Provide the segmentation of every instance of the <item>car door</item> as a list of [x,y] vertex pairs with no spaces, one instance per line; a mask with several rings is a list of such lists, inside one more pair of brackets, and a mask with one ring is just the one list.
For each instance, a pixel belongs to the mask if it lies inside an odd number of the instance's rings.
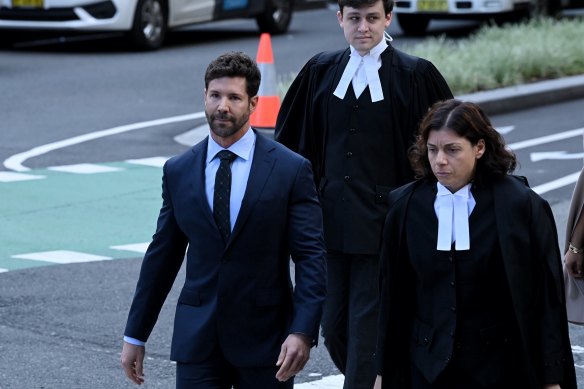
[[170,6],[169,24],[173,26],[191,23],[209,21],[213,20],[214,9],[219,0],[169,0]]

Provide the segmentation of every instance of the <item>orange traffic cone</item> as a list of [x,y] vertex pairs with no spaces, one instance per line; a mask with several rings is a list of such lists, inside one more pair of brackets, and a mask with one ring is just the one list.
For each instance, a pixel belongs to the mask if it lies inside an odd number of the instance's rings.
[[273,56],[270,34],[266,33],[261,33],[260,40],[256,59],[261,75],[261,81],[258,93],[258,104],[250,119],[251,126],[255,128],[266,129],[274,129],[276,124],[277,115],[280,108],[280,100],[277,89],[276,73]]

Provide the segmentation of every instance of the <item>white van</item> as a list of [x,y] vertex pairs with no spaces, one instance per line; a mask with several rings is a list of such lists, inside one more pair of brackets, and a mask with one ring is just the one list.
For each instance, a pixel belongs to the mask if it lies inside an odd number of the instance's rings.
[[143,49],[158,49],[163,43],[167,30],[185,25],[234,18],[255,18],[260,31],[275,34],[286,32],[292,17],[294,0],[0,0],[0,29],[53,30],[102,31],[124,31],[136,47]]

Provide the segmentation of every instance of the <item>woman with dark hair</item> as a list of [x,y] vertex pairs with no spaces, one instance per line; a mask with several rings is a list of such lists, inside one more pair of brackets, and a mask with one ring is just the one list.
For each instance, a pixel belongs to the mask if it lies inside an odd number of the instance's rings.
[[479,388],[502,389],[576,389],[576,382],[565,311],[560,254],[554,220],[549,204],[529,188],[525,178],[509,175],[516,168],[516,157],[505,145],[503,138],[493,127],[487,117],[476,104],[454,100],[448,100],[434,105],[422,121],[417,140],[410,150],[410,162],[419,179],[392,192],[390,196],[390,208],[384,228],[381,261],[381,313],[377,354],[379,370],[376,386],[394,389],[472,389]]

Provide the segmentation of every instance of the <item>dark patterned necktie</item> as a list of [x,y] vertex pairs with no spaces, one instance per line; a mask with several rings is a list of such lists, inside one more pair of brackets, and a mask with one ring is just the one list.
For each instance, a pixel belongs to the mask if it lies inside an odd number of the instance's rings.
[[215,182],[213,204],[213,215],[220,232],[225,242],[227,242],[231,232],[230,217],[230,203],[231,181],[232,178],[230,165],[237,156],[229,150],[222,150],[216,155],[220,160],[220,165],[216,173]]

